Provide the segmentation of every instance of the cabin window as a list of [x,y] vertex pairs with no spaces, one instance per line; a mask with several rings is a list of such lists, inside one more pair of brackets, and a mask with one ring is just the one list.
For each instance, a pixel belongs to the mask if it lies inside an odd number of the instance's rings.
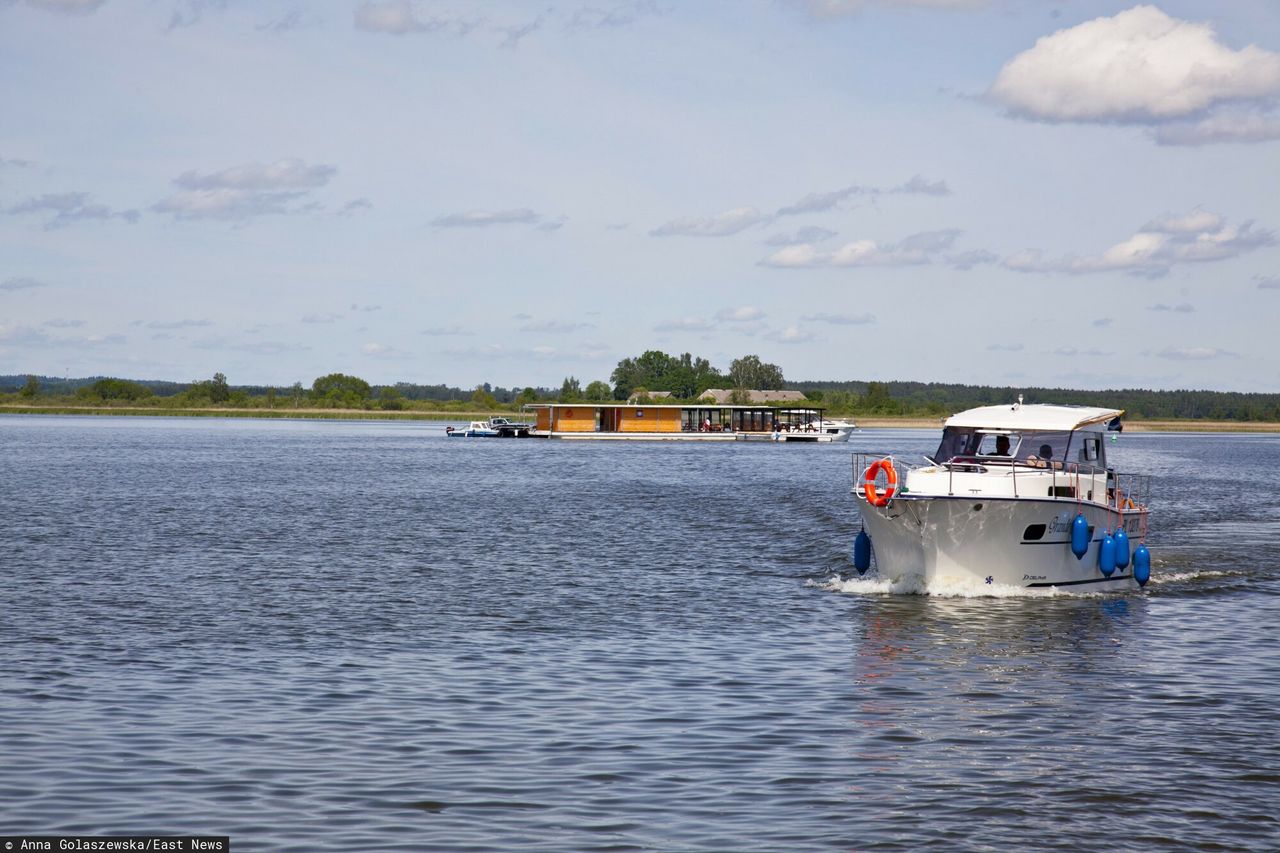
[[1029,541],[1037,541],[1043,538],[1047,528],[1045,524],[1034,524],[1027,526],[1024,532],[1023,539]]
[[978,455],[994,457],[1007,457],[1016,456],[1021,441],[1019,434],[1009,433],[978,433],[979,443]]
[[981,436],[972,428],[949,427],[944,429],[942,440],[938,450],[932,459],[940,465],[946,463],[958,456],[971,456],[976,454]]

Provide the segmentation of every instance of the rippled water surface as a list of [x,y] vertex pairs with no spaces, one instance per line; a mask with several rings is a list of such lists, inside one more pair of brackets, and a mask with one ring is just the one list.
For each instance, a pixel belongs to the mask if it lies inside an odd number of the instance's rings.
[[850,450],[932,451],[935,433],[864,430],[847,446],[629,444],[447,439],[439,425],[196,419],[0,417],[0,584],[0,833],[229,833],[235,850],[509,850],[1234,849],[1280,849],[1280,436],[1124,435],[1111,451],[1123,469],[1154,474],[1153,583],[1143,592],[1115,596],[993,597],[890,594],[874,580],[855,580],[847,553],[858,522],[850,490]]

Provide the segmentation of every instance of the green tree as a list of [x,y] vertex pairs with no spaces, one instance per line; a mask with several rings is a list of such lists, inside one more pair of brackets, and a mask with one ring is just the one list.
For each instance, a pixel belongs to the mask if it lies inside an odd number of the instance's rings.
[[579,402],[582,398],[582,390],[579,381],[576,377],[570,376],[565,378],[559,396],[559,402]]
[[39,383],[37,377],[33,375],[28,375],[25,384],[19,392],[19,396],[25,399],[33,399],[37,396],[39,389]]
[[515,403],[522,405],[535,402],[537,399],[537,394],[534,388],[530,387],[525,387],[516,398]]
[[386,410],[403,410],[405,407],[405,401],[403,396],[398,389],[391,387],[384,387],[379,390],[378,399],[378,404],[381,409]]
[[371,387],[364,379],[339,373],[333,373],[316,379],[313,384],[312,395],[318,404],[334,407],[361,408],[370,399]]
[[268,408],[274,408],[277,394],[276,390],[274,386],[269,386],[266,391],[266,404]]
[[296,381],[291,387],[291,394],[295,408],[299,408],[303,394],[303,387],[301,383]]
[[860,402],[859,408],[865,412],[887,414],[897,413],[900,409],[890,395],[888,383],[868,382],[866,390]]
[[82,388],[77,391],[77,396],[83,399],[106,401],[114,400],[139,401],[153,396],[151,389],[139,383],[115,378],[104,378]]
[[471,396],[471,403],[479,409],[485,411],[491,411],[497,408],[497,400],[489,389],[488,382],[476,387]]
[[230,400],[231,394],[226,376],[220,372],[216,372],[214,375],[210,384],[210,400],[214,403],[224,403]]
[[704,391],[720,383],[724,378],[707,360],[688,353],[675,357],[661,351],[650,350],[636,358],[626,358],[619,362],[609,378],[614,384],[613,396],[617,399],[626,399],[634,394],[637,388],[659,391],[666,391],[681,399],[693,399]]
[[785,382],[781,368],[775,364],[765,363],[756,355],[748,355],[731,362],[729,373],[730,383],[736,388],[759,390],[782,390]]
[[602,381],[597,380],[589,383],[584,392],[586,400],[594,402],[604,402],[609,401],[612,397],[612,390],[609,384]]

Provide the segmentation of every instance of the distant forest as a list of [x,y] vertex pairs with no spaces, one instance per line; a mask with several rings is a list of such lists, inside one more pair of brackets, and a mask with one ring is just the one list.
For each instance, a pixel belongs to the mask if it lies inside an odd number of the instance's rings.
[[1021,393],[1026,403],[1057,403],[1124,409],[1128,417],[1146,419],[1195,419],[1280,422],[1280,394],[1184,390],[1121,389],[1094,391],[1053,388],[973,385],[895,381],[884,382],[860,381],[787,381],[786,388],[805,392],[808,397],[832,409],[884,415],[946,415],[972,407],[1015,402]]
[[[510,405],[523,393],[528,396],[526,389],[496,387],[486,383],[476,388],[464,389],[443,384],[427,385],[403,382],[387,386],[369,385],[374,395],[386,389],[393,390],[405,400],[447,402],[471,401],[478,390],[491,395],[499,404]],[[110,377],[98,376],[75,378],[36,376],[40,396],[71,397]],[[127,381],[148,390],[157,397],[173,397],[190,391],[197,382],[186,383],[163,380],[136,379]],[[228,385],[229,390],[250,397],[267,397],[270,390],[285,398],[294,390],[288,386],[242,385]],[[18,394],[30,382],[27,374],[17,375],[0,375],[0,394]],[[558,389],[534,388],[531,393],[539,400],[557,400]]]
[[[561,388],[506,388],[485,383],[474,388],[401,382],[390,385],[372,385],[356,377],[335,374],[317,378],[309,389],[296,382],[293,386],[231,385],[222,374],[188,383],[159,380],[128,380],[103,377],[71,378],[0,374],[0,401],[21,404],[39,401],[83,404],[286,408],[299,406],[364,409],[467,410],[517,409],[524,403],[555,401],[571,402],[621,399],[644,382],[649,391],[671,386],[675,399],[686,399],[679,391],[687,377],[681,359],[671,358],[670,371],[660,376],[644,373],[645,357],[621,361],[612,387],[603,382],[591,382],[584,391],[576,378],[567,377]],[[771,373],[733,378],[713,371],[703,378],[694,370],[695,379],[702,384],[714,381],[734,387],[753,380],[755,384],[742,387],[764,387],[760,383],[800,391],[831,414],[939,417],[976,406],[1014,402],[1021,393],[1026,403],[1063,403],[1124,409],[1130,418],[1280,422],[1280,394],[1184,390],[1119,389],[1098,391],[1051,388],[888,381],[789,381]],[[775,365],[761,365],[751,356],[734,363],[777,370]],[[698,368],[702,359],[693,359],[692,366]]]

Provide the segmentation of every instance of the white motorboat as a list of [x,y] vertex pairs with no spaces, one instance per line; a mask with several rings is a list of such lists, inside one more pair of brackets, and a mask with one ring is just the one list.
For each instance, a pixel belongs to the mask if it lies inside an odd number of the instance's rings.
[[495,416],[483,421],[472,421],[467,428],[460,429],[450,426],[445,428],[448,437],[527,437],[533,425],[528,423],[512,421],[504,417]]
[[938,451],[918,466],[899,457],[860,453],[854,455],[855,491],[864,526],[853,548],[855,567],[864,572],[873,560],[881,577],[897,582],[914,578],[924,585],[996,585],[1029,588],[1067,587],[1084,590],[1133,589],[1150,577],[1150,555],[1144,543],[1148,520],[1149,476],[1119,473],[1107,465],[1105,436],[1121,429],[1121,410],[1053,405],[1025,405],[976,407],[947,419]]
[[856,423],[850,419],[833,418],[835,419],[824,419],[817,421],[813,421],[808,425],[819,432],[833,436],[832,441],[840,442],[849,441],[852,435],[857,429]]
[[468,427],[460,429],[451,426],[447,426],[445,431],[448,437],[501,437],[501,432],[495,428],[487,421],[471,421]]

